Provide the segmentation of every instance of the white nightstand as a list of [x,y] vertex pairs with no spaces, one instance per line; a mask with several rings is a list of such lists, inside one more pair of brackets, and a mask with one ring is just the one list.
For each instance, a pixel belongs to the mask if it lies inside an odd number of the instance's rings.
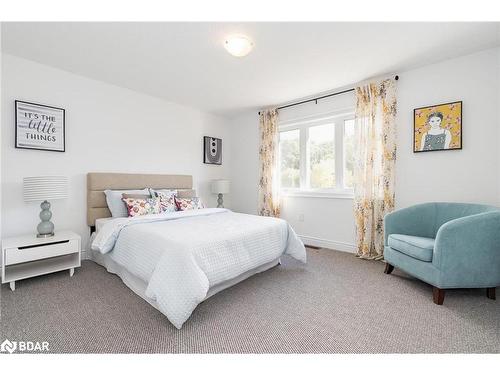
[[73,276],[74,268],[81,266],[81,239],[79,235],[71,231],[62,231],[57,232],[53,237],[47,238],[37,238],[35,234],[26,235],[17,237],[7,238],[2,240],[2,284],[9,282],[11,290],[15,291],[15,281],[45,274],[65,270],[69,270],[70,276]]

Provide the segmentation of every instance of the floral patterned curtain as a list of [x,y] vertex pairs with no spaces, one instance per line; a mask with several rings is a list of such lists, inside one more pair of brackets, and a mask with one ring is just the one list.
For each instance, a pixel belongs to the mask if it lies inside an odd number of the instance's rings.
[[279,217],[280,213],[280,208],[278,178],[278,113],[277,109],[272,109],[261,111],[259,120],[260,136],[260,170],[259,193],[259,206],[258,211],[260,216],[268,216]]
[[391,79],[371,83],[356,88],[355,137],[355,148],[357,152],[354,170],[354,209],[356,225],[357,256],[366,259],[382,259],[384,247],[383,222],[384,215],[394,210],[395,193],[394,188],[396,152],[396,126],[395,122],[396,110],[396,81]]

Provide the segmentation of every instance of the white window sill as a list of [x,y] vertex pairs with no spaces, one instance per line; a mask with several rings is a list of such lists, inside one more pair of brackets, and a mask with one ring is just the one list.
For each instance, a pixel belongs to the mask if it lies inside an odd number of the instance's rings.
[[294,197],[303,198],[316,198],[337,199],[354,199],[354,194],[352,190],[338,191],[324,192],[326,191],[302,190],[290,190],[288,191],[281,191],[281,196],[284,197],[296,198]]

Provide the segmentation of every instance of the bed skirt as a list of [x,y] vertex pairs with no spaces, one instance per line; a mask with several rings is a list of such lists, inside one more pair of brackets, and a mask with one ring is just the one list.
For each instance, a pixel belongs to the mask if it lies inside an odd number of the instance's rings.
[[[135,293],[159,311],[159,308],[156,301],[146,296],[145,292],[147,287],[147,283],[131,273],[124,267],[115,262],[111,257],[109,253],[103,254],[98,251],[90,250],[90,259],[96,263],[102,266],[109,272],[115,274],[120,277],[124,284],[128,287]],[[279,258],[248,271],[234,278],[210,287],[204,300],[205,300],[219,292],[232,286],[254,275],[265,271],[281,263]]]

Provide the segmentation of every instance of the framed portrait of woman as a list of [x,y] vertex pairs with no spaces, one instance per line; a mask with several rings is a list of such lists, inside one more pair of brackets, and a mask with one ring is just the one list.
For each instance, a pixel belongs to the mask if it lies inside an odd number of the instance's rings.
[[457,150],[462,149],[462,101],[447,103],[424,107],[414,109],[414,152],[440,151],[447,150]]

